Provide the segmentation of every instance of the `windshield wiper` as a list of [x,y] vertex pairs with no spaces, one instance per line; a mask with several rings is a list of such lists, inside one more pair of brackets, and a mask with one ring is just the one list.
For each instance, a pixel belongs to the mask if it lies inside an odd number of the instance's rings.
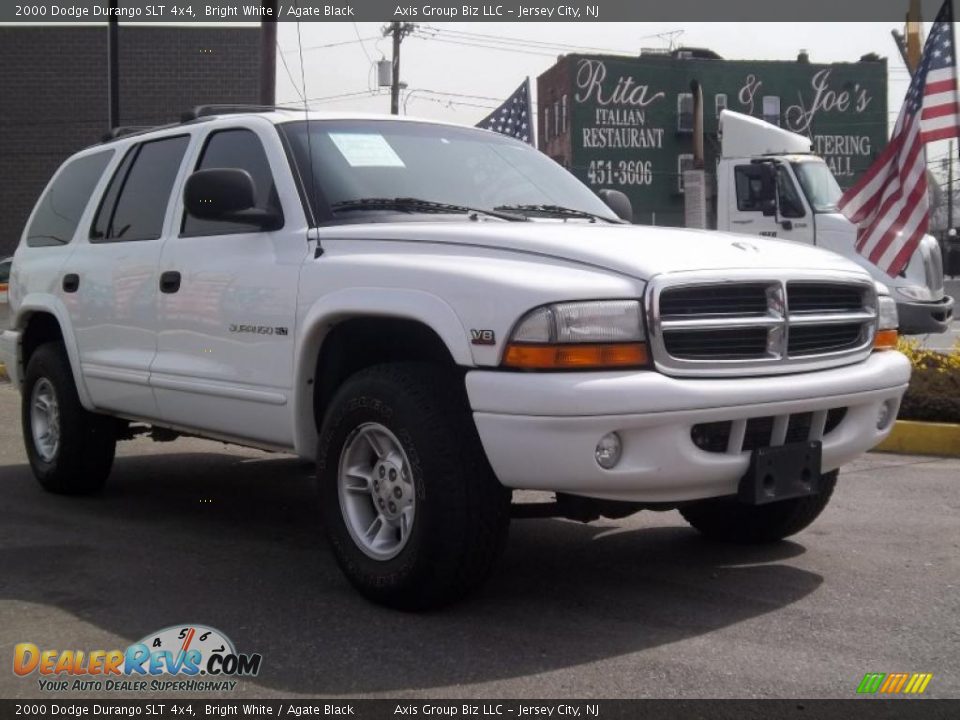
[[524,204],[522,205],[506,205],[498,206],[494,209],[500,211],[512,211],[516,212],[538,214],[549,217],[572,218],[578,218],[589,219],[592,223],[599,219],[610,223],[621,223],[622,221],[613,219],[600,215],[586,211],[566,207],[553,204]]
[[410,197],[399,197],[395,198],[364,198],[340,201],[331,205],[331,211],[338,212],[360,210],[397,210],[410,213],[433,213],[470,214],[474,220],[478,214],[482,214],[510,221],[527,221],[528,217],[508,212],[502,212],[497,209],[489,210],[455,204],[433,201]]

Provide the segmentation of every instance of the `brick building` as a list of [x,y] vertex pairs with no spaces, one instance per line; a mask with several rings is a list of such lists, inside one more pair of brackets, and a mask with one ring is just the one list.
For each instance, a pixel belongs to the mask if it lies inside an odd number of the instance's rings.
[[692,166],[693,136],[693,99],[690,82],[697,79],[703,91],[706,168],[714,168],[721,148],[717,117],[724,108],[758,117],[813,139],[813,151],[824,157],[842,187],[849,187],[885,146],[887,139],[887,65],[885,59],[870,54],[853,63],[813,64],[805,52],[790,61],[725,60],[709,50],[683,49],[670,53],[646,52],[638,56],[566,55],[538,77],[538,147],[591,187],[620,189],[632,199],[636,223],[677,226],[684,224],[682,171]]
[[[101,139],[108,127],[107,72],[107,26],[0,26],[0,240],[0,258],[12,253],[35,201],[57,167],[68,155]],[[259,102],[259,27],[119,26],[120,89],[120,125],[154,125],[177,121],[181,112],[199,104]]]

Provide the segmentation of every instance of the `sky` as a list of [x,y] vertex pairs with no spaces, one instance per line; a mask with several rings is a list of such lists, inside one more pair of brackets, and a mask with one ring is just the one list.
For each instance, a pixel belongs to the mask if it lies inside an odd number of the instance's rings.
[[[419,32],[403,41],[401,55],[401,79],[408,87],[401,99],[401,114],[473,125],[491,111],[529,75],[533,81],[554,63],[558,54],[582,48],[588,52],[606,51],[636,55],[641,48],[700,47],[712,49],[726,59],[793,60],[801,49],[808,51],[812,63],[854,61],[872,51],[888,59],[889,128],[893,126],[910,79],[890,32],[903,29],[895,23],[422,23]],[[297,23],[278,24],[279,48],[277,102],[299,102],[305,84],[306,96],[317,109],[389,112],[389,88],[376,89],[375,60],[391,57],[391,40],[382,36],[382,23],[308,23]],[[947,154],[947,147],[931,146],[927,156],[934,161]],[[496,43],[476,36],[493,36],[502,40]],[[508,49],[502,39],[520,41]],[[303,82],[301,78],[300,46],[303,50]],[[546,47],[546,43],[557,44],[570,47]],[[938,172],[937,161],[930,164]]]

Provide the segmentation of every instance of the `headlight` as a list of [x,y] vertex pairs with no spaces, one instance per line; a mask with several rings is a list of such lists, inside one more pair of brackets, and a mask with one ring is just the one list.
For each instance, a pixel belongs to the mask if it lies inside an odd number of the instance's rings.
[[896,292],[909,299],[915,301],[926,301],[930,300],[930,295],[927,289],[925,288],[914,286],[896,286]]
[[643,327],[641,302],[634,300],[611,300],[558,303],[536,308],[525,315],[517,324],[506,348],[503,364],[508,367],[523,369],[580,369],[636,367],[647,365],[649,360]]
[[882,295],[878,297],[878,329],[874,343],[874,349],[878,350],[895,349],[897,344],[898,336],[898,315],[896,303],[891,296]]

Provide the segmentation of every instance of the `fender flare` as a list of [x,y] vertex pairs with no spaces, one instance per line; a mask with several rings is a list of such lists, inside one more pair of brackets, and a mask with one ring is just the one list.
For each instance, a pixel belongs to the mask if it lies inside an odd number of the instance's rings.
[[449,304],[437,296],[420,290],[374,287],[355,287],[334,292],[324,296],[315,303],[298,319],[297,338],[294,357],[294,382],[293,391],[296,453],[302,457],[312,459],[316,453],[317,434],[314,417],[312,382],[317,358],[328,333],[340,322],[355,317],[377,317],[402,319],[420,322],[433,330],[444,344],[457,365],[470,366],[474,364],[465,329],[459,317]]
[[[22,333],[26,328],[32,315],[42,313],[51,315],[58,323],[68,357],[79,399],[83,407],[91,412],[95,410],[86,387],[81,370],[78,346],[69,318],[69,312],[59,297],[48,293],[31,293],[22,299],[18,307],[12,326]],[[18,360],[25,374],[26,368],[22,362],[22,338],[18,351]]]

